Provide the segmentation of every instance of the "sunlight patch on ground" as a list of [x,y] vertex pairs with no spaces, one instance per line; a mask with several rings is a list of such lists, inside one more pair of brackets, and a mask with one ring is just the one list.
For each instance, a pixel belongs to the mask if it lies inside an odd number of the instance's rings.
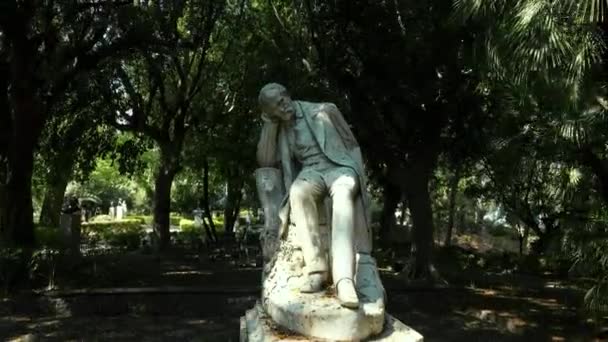
[[559,303],[556,299],[552,298],[545,299],[541,298],[525,297],[521,297],[521,299],[525,300],[532,303],[545,307],[552,310],[567,310],[568,308],[564,305]]
[[495,289],[479,288],[470,287],[469,289],[479,295],[486,297],[500,298],[526,301],[534,304],[539,305],[552,310],[568,310],[568,307],[564,305],[559,303],[557,299],[553,298],[538,298],[527,296],[521,296],[514,294],[504,292],[500,292]]
[[507,331],[514,334],[521,334],[525,328],[532,327],[537,327],[537,324],[533,322],[528,322],[521,317],[514,313],[509,311],[499,311],[488,309],[481,310],[477,309],[470,309],[460,313],[470,317],[474,317],[479,321],[488,323],[496,326],[498,329]]

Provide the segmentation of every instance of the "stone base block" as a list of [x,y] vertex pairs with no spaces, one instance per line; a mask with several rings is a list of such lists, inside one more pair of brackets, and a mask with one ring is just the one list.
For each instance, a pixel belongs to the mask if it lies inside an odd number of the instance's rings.
[[[259,302],[254,308],[247,311],[245,316],[241,317],[240,326],[240,342],[304,342],[333,341],[316,339],[312,340],[292,332],[280,330],[264,312]],[[378,335],[364,340],[371,342],[423,342],[423,336],[416,331],[409,327],[390,315],[387,314],[385,319],[384,330]],[[340,326],[335,326],[331,329],[340,329]]]
[[378,274],[374,259],[368,255],[357,254],[357,273],[355,283],[360,302],[359,309],[350,309],[342,307],[336,296],[332,287],[322,292],[310,294],[300,292],[299,289],[305,279],[300,272],[290,272],[291,264],[288,260],[294,258],[279,258],[271,271],[264,281],[262,300],[264,311],[275,324],[286,330],[320,340],[340,341],[363,340],[370,336],[377,335],[383,331],[385,320],[385,292]]

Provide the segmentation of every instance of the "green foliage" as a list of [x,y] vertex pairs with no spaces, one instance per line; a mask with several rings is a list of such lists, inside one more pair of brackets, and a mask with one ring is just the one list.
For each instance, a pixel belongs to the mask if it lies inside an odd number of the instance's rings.
[[108,222],[100,222],[82,223],[82,233],[85,238],[92,242],[101,242],[106,243],[111,246],[125,248],[129,250],[137,249],[141,244],[141,242],[145,235],[145,228],[142,227],[141,220],[137,219],[125,219]]
[[608,281],[605,277],[589,289],[584,296],[584,300],[586,308],[590,311],[596,315],[596,317],[600,317],[608,312]]
[[178,177],[174,182],[171,193],[172,206],[172,210],[182,213],[187,214],[191,213],[197,206],[198,200],[199,202],[200,194],[196,190],[196,183],[182,177]]
[[110,207],[111,203],[115,203],[120,199],[127,201],[127,206],[131,208],[132,201],[134,195],[137,191],[135,183],[129,177],[121,175],[117,165],[108,159],[98,159],[95,170],[91,172],[87,180],[81,183],[75,182],[70,183],[66,192],[80,197],[95,196],[102,201],[101,206],[106,210]]
[[64,255],[62,249],[59,249],[43,247],[34,251],[31,257],[29,265],[29,276],[32,281],[44,281],[47,285],[47,289],[52,289],[55,285],[55,271],[59,263],[63,260]]
[[[61,247],[52,247],[45,245],[40,248],[33,250],[28,250],[17,248],[0,247],[0,285],[2,286],[0,295],[7,295],[12,291],[19,287],[34,286],[42,281],[50,288],[54,287],[55,275],[55,270],[63,255]],[[57,245],[53,238],[47,243]]]
[[573,229],[568,230],[565,235],[563,241],[565,250],[574,262],[571,270],[573,274],[582,275],[593,279],[593,284],[587,292],[584,299],[586,308],[597,315],[606,315],[608,312],[608,303],[606,299],[608,296],[608,253],[608,243],[606,231],[608,224],[608,211],[604,206],[595,212],[592,212],[590,216],[576,219],[568,218],[568,224],[572,225]]
[[372,201],[371,210],[370,208],[371,214],[371,222],[374,223],[378,223],[381,221],[382,211],[382,206],[377,203],[379,202],[375,201]]
[[214,224],[218,230],[218,233],[223,230],[224,226],[224,216],[216,216],[218,217],[213,217],[213,220]]
[[472,21],[478,28],[477,55],[482,57],[485,63],[481,67],[487,67],[488,75],[518,86],[528,87],[539,81],[546,85],[545,91],[552,87],[561,88],[561,97],[555,97],[556,101],[570,100],[578,96],[577,89],[581,81],[588,76],[587,72],[600,60],[600,53],[604,47],[594,23],[603,19],[606,10],[604,0],[587,0],[579,1],[567,0],[549,1],[535,0],[513,1],[503,0],[495,1],[460,0],[455,2],[456,16],[462,18],[463,22]]
[[37,226],[35,230],[35,234],[38,245],[44,248],[56,249],[60,249],[65,248],[63,240],[59,227],[45,227]]
[[179,226],[182,231],[184,230],[193,229],[195,226],[195,222],[192,220],[185,219],[181,219],[179,222]]
[[487,228],[487,232],[491,235],[495,237],[507,237],[516,238],[516,234],[515,230],[504,226],[493,226]]
[[[0,112],[16,115],[3,115],[0,119],[1,141],[0,156],[3,166],[0,183],[16,183],[9,188],[19,193],[31,193],[32,163],[36,149],[51,152],[47,160],[55,162],[51,148],[40,147],[41,139],[46,124],[56,127],[76,121],[83,122],[94,121],[94,115],[83,121],[75,120],[75,110],[69,110],[69,100],[73,99],[71,86],[80,90],[89,89],[88,72],[114,57],[123,56],[153,41],[153,31],[143,7],[130,3],[123,3],[110,6],[95,4],[84,4],[67,1],[55,1],[38,3],[34,6],[14,1],[2,7],[0,18],[2,34],[0,40]],[[27,196],[23,199],[17,195],[9,205],[16,214],[9,216],[6,229],[8,238],[19,244],[32,245],[34,234],[32,199]],[[52,120],[54,115],[66,114],[66,118],[58,125]],[[24,91],[20,96],[9,90],[17,88],[20,83]],[[63,165],[65,173],[71,172],[72,163]],[[24,48],[10,53],[11,47],[21,44]],[[34,106],[27,110],[19,103],[28,103]],[[19,177],[9,177],[15,173],[24,173]],[[66,138],[74,146],[80,143]],[[100,141],[92,147],[105,145]],[[91,146],[90,141],[82,145]],[[87,155],[91,160],[95,156]],[[58,149],[59,154],[65,151]]]
[[[32,10],[32,35],[22,37],[36,53],[31,70],[38,78],[27,74],[18,81],[42,80],[42,85],[30,84],[37,94],[48,94],[38,104],[49,117],[31,126],[44,126],[39,141],[28,142],[39,146],[33,182],[35,207],[39,207],[45,193],[60,176],[72,177],[67,193],[101,198],[103,211],[120,198],[127,200],[130,212],[150,213],[156,176],[167,170],[176,175],[172,185],[170,224],[181,228],[177,238],[195,243],[204,232],[189,219],[203,197],[203,169],[209,170],[209,207],[239,214],[238,206],[256,206],[257,198],[252,178],[259,122],[256,95],[263,83],[276,80],[288,86],[295,98],[337,102],[360,141],[375,191],[387,186],[403,187],[411,168],[422,164],[431,176],[434,223],[443,229],[451,208],[450,189],[455,188],[456,232],[482,231],[505,241],[519,237],[522,226],[530,229],[540,252],[515,261],[497,254],[482,257],[466,251],[446,251],[460,269],[515,267],[528,272],[564,269],[564,255],[572,255],[573,274],[592,278],[595,283],[584,299],[589,310],[606,313],[608,261],[606,237],[608,192],[607,113],[605,74],[600,58],[606,47],[597,22],[605,19],[605,0],[507,1],[459,0],[452,2],[263,1],[243,2],[210,1],[208,6],[188,0],[156,5],[105,7],[78,12],[66,1]],[[58,229],[40,227],[34,232],[43,249],[30,258],[19,249],[0,253],[0,279],[12,287],[26,268],[52,270],[62,243]],[[101,214],[82,226],[85,239],[132,249],[138,247],[152,216],[132,215],[119,222]],[[0,35],[0,112],[14,112],[15,62],[8,48],[15,38]],[[93,74],[87,73],[117,42],[134,53],[113,57]],[[11,134],[3,127],[18,127],[0,116],[0,139]],[[372,221],[379,222],[381,202],[372,207]],[[212,218],[220,234],[224,228],[224,216]],[[5,160],[4,144],[0,144],[0,162]],[[10,173],[0,168],[3,180]],[[47,26],[47,13],[55,20]]]
[[99,215],[92,217],[90,221],[93,222],[109,222],[113,220],[111,216],[109,215]]
[[203,228],[195,226],[194,221],[186,219],[182,219],[179,224],[180,230],[177,238],[187,243],[191,246],[196,246],[197,241],[202,241],[203,235]]
[[149,215],[127,215],[125,218],[125,219],[130,220],[136,220],[142,224],[151,224],[153,220],[153,217]]
[[180,215],[177,213],[171,213],[170,216],[170,222],[171,226],[180,226],[182,219],[181,215]]
[[29,266],[27,254],[24,250],[17,248],[0,247],[0,278],[3,294],[7,294],[12,287],[13,287],[28,274],[28,266]]

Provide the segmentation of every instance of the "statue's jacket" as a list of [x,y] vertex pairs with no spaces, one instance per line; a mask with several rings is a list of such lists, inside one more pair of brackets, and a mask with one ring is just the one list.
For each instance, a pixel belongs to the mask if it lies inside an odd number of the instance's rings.
[[[370,254],[372,246],[372,236],[370,224],[370,199],[367,189],[367,181],[360,148],[353,134],[336,105],[332,103],[315,103],[303,101],[294,101],[296,108],[304,117],[315,139],[326,157],[337,165],[348,167],[355,171],[358,177],[360,189],[355,202],[355,230],[356,252]],[[279,212],[279,217],[281,221],[280,235],[284,235],[287,231],[289,224],[290,209],[289,202],[289,190],[299,171],[296,163],[290,150],[287,135],[287,129],[281,124],[278,134],[277,158],[280,162],[286,193]]]

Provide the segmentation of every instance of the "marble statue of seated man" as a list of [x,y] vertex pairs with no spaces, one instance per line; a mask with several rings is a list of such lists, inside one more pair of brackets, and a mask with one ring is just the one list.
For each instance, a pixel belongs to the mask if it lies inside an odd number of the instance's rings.
[[[299,292],[312,293],[323,290],[325,284],[331,279],[335,287],[338,300],[343,307],[358,308],[359,300],[355,287],[356,253],[370,254],[371,248],[371,237],[368,218],[369,198],[366,188],[366,181],[361,154],[357,141],[336,105],[329,103],[316,103],[292,100],[286,88],[278,83],[271,83],[264,86],[259,93],[259,102],[264,122],[257,154],[259,164],[264,167],[280,167],[287,192],[279,213],[280,223],[279,236],[284,237],[291,224],[295,226],[305,265],[305,278]],[[331,234],[322,234],[319,222],[319,211],[325,208],[319,205],[327,197],[331,198],[330,226]],[[329,245],[331,253],[324,252],[323,245]],[[331,236],[329,243],[321,240],[323,236]]]

